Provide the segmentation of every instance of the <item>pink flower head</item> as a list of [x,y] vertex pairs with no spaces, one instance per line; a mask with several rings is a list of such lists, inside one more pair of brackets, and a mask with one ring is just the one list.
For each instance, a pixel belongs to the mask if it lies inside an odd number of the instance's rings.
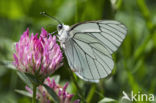
[[[60,103],[78,103],[81,101],[78,99],[73,102],[71,100],[74,95],[67,92],[66,90],[68,86],[68,83],[65,84],[64,87],[59,86],[61,85],[56,84],[55,80],[48,77],[48,78],[45,79],[44,84],[45,84],[55,91],[59,98],[60,99]],[[44,87],[40,85],[38,88],[37,96],[36,98],[42,103],[51,103],[51,97]],[[31,94],[32,94],[32,90],[26,86],[26,90]]]
[[50,75],[62,65],[61,60],[62,62],[63,56],[62,58],[62,53],[59,46],[56,42],[56,36],[54,36],[52,37],[47,31],[42,28],[41,33],[40,35],[36,34],[35,35],[32,33],[30,38],[29,36],[29,29],[26,30],[22,35],[19,41],[19,42],[16,43],[16,49],[15,47],[16,52],[13,54],[14,60],[14,64],[20,71],[29,73],[34,74],[38,72],[40,74],[38,75],[48,76]]

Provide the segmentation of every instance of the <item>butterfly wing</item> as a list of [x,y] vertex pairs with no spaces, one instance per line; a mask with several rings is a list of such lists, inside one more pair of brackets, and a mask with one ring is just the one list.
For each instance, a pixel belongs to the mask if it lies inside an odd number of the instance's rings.
[[100,20],[102,21],[92,21],[74,25],[74,27],[73,25],[69,31],[69,34],[71,38],[65,44],[65,54],[67,58],[69,65],[78,76],[83,79],[87,81],[91,81],[93,82],[97,81],[101,78],[103,78],[109,75],[111,72],[113,68],[114,64],[111,54],[117,50],[117,49],[121,44],[121,43],[125,37],[127,32],[127,30],[125,26],[119,22],[115,21],[104,21]]

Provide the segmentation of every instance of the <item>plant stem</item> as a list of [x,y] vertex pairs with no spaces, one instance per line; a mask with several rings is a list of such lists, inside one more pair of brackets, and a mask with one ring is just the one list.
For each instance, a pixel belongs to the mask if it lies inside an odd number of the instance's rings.
[[32,103],[36,103],[36,91],[37,87],[34,83],[33,86],[33,94]]
[[78,95],[81,99],[83,102],[84,103],[86,103],[86,101],[82,92],[82,91],[77,82],[71,69],[68,69],[71,75],[71,77],[73,81],[73,82],[78,90]]

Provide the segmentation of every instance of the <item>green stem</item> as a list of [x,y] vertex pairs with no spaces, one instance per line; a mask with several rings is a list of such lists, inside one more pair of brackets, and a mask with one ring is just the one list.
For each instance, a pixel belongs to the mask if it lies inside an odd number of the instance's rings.
[[78,95],[81,99],[83,102],[84,103],[86,103],[86,101],[82,92],[82,91],[77,82],[71,69],[68,69],[71,75],[71,77],[73,81],[73,82],[78,90]]
[[36,91],[37,87],[34,83],[33,86],[33,94],[32,103],[36,103]]

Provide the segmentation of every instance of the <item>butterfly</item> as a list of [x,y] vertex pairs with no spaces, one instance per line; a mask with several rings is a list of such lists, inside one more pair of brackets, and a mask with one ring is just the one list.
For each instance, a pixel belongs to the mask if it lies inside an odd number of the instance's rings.
[[90,21],[76,24],[72,26],[69,26],[59,22],[59,25],[57,26],[58,36],[61,46],[64,50],[68,62],[71,69],[75,72],[77,76],[86,81],[94,82],[98,82],[100,78],[104,78],[108,76],[111,73],[114,66],[114,61],[113,63],[112,55],[118,48],[119,47],[126,36],[127,32],[127,30],[126,26],[121,23],[117,21],[109,20],[98,20],[96,21]]

